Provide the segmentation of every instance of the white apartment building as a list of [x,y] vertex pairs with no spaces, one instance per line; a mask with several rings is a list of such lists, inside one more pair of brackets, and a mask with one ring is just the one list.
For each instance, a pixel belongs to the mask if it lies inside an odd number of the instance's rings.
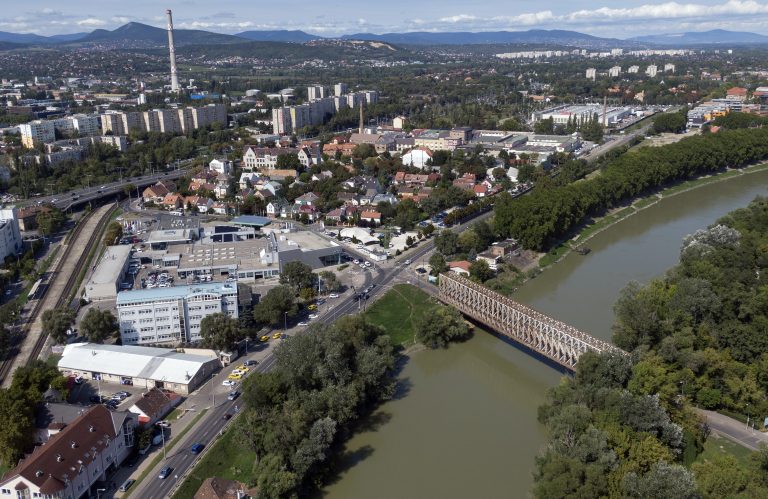
[[321,85],[313,85],[308,87],[308,100],[312,101],[313,100],[324,98],[326,97],[326,88]]
[[36,120],[28,123],[19,125],[19,128],[21,135],[23,145],[28,148],[33,148],[35,144],[53,142],[55,139],[55,129],[53,121]]
[[204,317],[216,313],[224,313],[234,318],[238,318],[238,294],[236,284],[213,282],[186,286],[174,286],[166,288],[145,289],[119,292],[117,296],[117,307],[119,327],[123,345],[177,345],[183,343],[198,342],[200,338],[200,324]]
[[675,65],[671,63],[667,63],[664,67],[664,71],[665,73],[668,72],[674,73],[675,71]]
[[70,119],[72,123],[72,128],[79,133],[80,136],[84,137],[96,135],[99,135],[101,128],[98,115],[92,115],[78,114],[71,117]]
[[101,115],[101,125],[103,134],[110,132],[115,135],[125,135],[127,132],[123,125],[122,114],[124,113],[108,112]]
[[656,76],[658,72],[658,67],[655,65],[649,65],[646,70],[646,75],[652,78]]
[[610,54],[613,56],[620,56],[624,53],[622,48],[613,48],[612,50],[611,48]]
[[0,209],[0,260],[8,256],[17,254],[22,250],[23,244],[20,232],[17,211],[15,207],[6,208]]
[[347,93],[348,91],[348,85],[345,83],[338,83],[334,85],[334,95],[337,96],[341,96]]
[[596,78],[597,71],[596,68],[588,68],[586,71],[586,77],[587,79],[591,79],[594,81]]
[[620,76],[621,72],[621,67],[619,66],[615,66],[610,68],[608,73],[610,77],[616,77]]
[[639,68],[640,69],[638,65],[633,65],[628,68],[627,72],[631,74],[636,74],[639,72]]

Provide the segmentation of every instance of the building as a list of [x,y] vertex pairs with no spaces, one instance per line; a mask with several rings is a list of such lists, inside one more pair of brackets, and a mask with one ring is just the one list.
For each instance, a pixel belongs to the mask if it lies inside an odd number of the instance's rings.
[[[597,115],[601,122],[604,120],[606,125],[612,125],[632,115],[632,109],[626,106],[605,108],[600,104],[583,104],[574,105],[566,104],[532,113],[531,117],[532,121],[537,122],[544,119],[552,119],[555,125],[567,125],[568,122],[575,119],[578,123],[582,123],[591,119]],[[517,134],[521,136],[524,134]]]
[[407,123],[407,118],[403,116],[398,116],[393,119],[393,125],[392,125],[395,130],[403,130],[403,129]]
[[432,151],[427,148],[421,147],[417,147],[402,155],[402,164],[405,166],[410,166],[420,168],[430,167],[433,154]]
[[232,162],[228,160],[224,159],[225,160],[217,159],[213,159],[209,164],[209,169],[218,173],[228,175],[232,169]]
[[55,130],[53,122],[44,120],[36,120],[28,123],[19,125],[22,143],[26,148],[33,148],[37,144],[42,144],[55,141]]
[[58,369],[65,375],[81,376],[89,380],[97,380],[101,383],[142,387],[148,390],[155,388],[169,390],[183,394],[191,393],[208,380],[221,366],[218,356],[213,350],[197,351],[193,354],[170,349],[125,345],[116,345],[85,343],[74,343],[65,346],[62,356],[58,363]]
[[665,73],[669,72],[674,73],[675,71],[675,64],[670,63],[666,63],[664,67],[664,71]]
[[338,83],[334,85],[334,95],[339,97],[345,94],[347,94],[348,90],[348,85],[345,83]]
[[108,246],[96,267],[85,287],[85,298],[90,301],[111,300],[115,299],[126,274],[130,259],[131,245],[118,245],[116,246]]
[[648,65],[646,71],[646,75],[652,78],[656,76],[658,72],[658,67],[655,65]]
[[96,135],[100,135],[101,127],[98,115],[75,114],[70,119],[74,129],[80,136],[84,137]]
[[637,74],[639,71],[639,66],[635,65],[633,65],[629,67],[627,71],[630,74]]
[[55,434],[43,445],[36,447],[33,452],[0,479],[0,497],[10,497],[27,499],[38,498],[76,499],[89,496],[93,485],[97,482],[105,480],[108,471],[116,469],[131,452],[134,445],[134,419],[121,412],[112,412],[102,405],[95,405],[84,409],[83,413]]
[[117,308],[120,331],[123,345],[174,345],[200,342],[200,324],[204,317],[216,313],[224,313],[234,318],[238,318],[238,290],[235,284],[214,282],[183,286],[125,291],[117,294]]
[[595,68],[588,68],[586,71],[586,78],[588,79],[592,79],[593,81],[596,79],[597,71]]
[[741,87],[732,87],[726,91],[726,99],[729,100],[743,102],[747,99],[748,93],[748,89]]
[[15,255],[21,252],[23,246],[18,219],[16,207],[0,208],[0,260],[10,255]]
[[171,390],[155,387],[142,394],[142,397],[138,400],[129,408],[129,412],[137,415],[139,423],[146,427],[150,427],[162,419],[174,409],[182,400],[181,396]]
[[277,147],[270,148],[266,147],[246,146],[243,153],[242,166],[244,170],[272,169],[276,169],[278,165],[278,159],[282,156],[293,154],[297,156],[299,162],[303,167],[308,168],[314,165],[320,164],[322,161],[319,149],[306,147],[299,148]]
[[614,66],[610,68],[608,73],[609,77],[619,77],[621,73],[621,66]]
[[321,99],[326,97],[326,88],[321,85],[312,85],[307,87],[308,93],[308,100],[313,101],[311,100]]

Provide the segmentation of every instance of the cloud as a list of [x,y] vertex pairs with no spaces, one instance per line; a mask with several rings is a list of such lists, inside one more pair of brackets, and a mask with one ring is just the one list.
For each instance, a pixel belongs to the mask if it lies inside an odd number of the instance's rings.
[[87,18],[76,22],[77,26],[90,27],[98,27],[103,26],[107,24],[106,22],[100,19],[96,18]]

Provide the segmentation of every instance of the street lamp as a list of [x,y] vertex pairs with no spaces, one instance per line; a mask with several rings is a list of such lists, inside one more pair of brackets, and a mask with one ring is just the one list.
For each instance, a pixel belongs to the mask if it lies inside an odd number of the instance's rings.
[[249,339],[247,336],[245,339],[246,352],[245,352],[247,356],[248,353],[248,343]]
[[100,499],[100,493],[102,492],[106,492],[107,489],[105,488],[98,488],[96,489],[97,495],[97,499]]
[[288,311],[284,312],[284,332],[287,333],[287,312]]
[[747,422],[745,428],[748,429],[749,427],[750,414],[749,413],[749,403],[747,403],[746,406],[747,418]]

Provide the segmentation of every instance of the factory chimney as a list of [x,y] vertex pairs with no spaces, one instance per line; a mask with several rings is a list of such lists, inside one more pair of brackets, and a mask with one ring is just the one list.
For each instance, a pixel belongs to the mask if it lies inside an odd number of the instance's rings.
[[173,29],[172,12],[169,8],[166,12],[168,20],[168,33],[169,55],[170,61],[171,83],[171,92],[179,92],[179,83],[175,55],[175,51],[173,35]]
[[359,121],[359,134],[363,134],[364,132],[364,107],[365,99],[364,97],[360,100]]

